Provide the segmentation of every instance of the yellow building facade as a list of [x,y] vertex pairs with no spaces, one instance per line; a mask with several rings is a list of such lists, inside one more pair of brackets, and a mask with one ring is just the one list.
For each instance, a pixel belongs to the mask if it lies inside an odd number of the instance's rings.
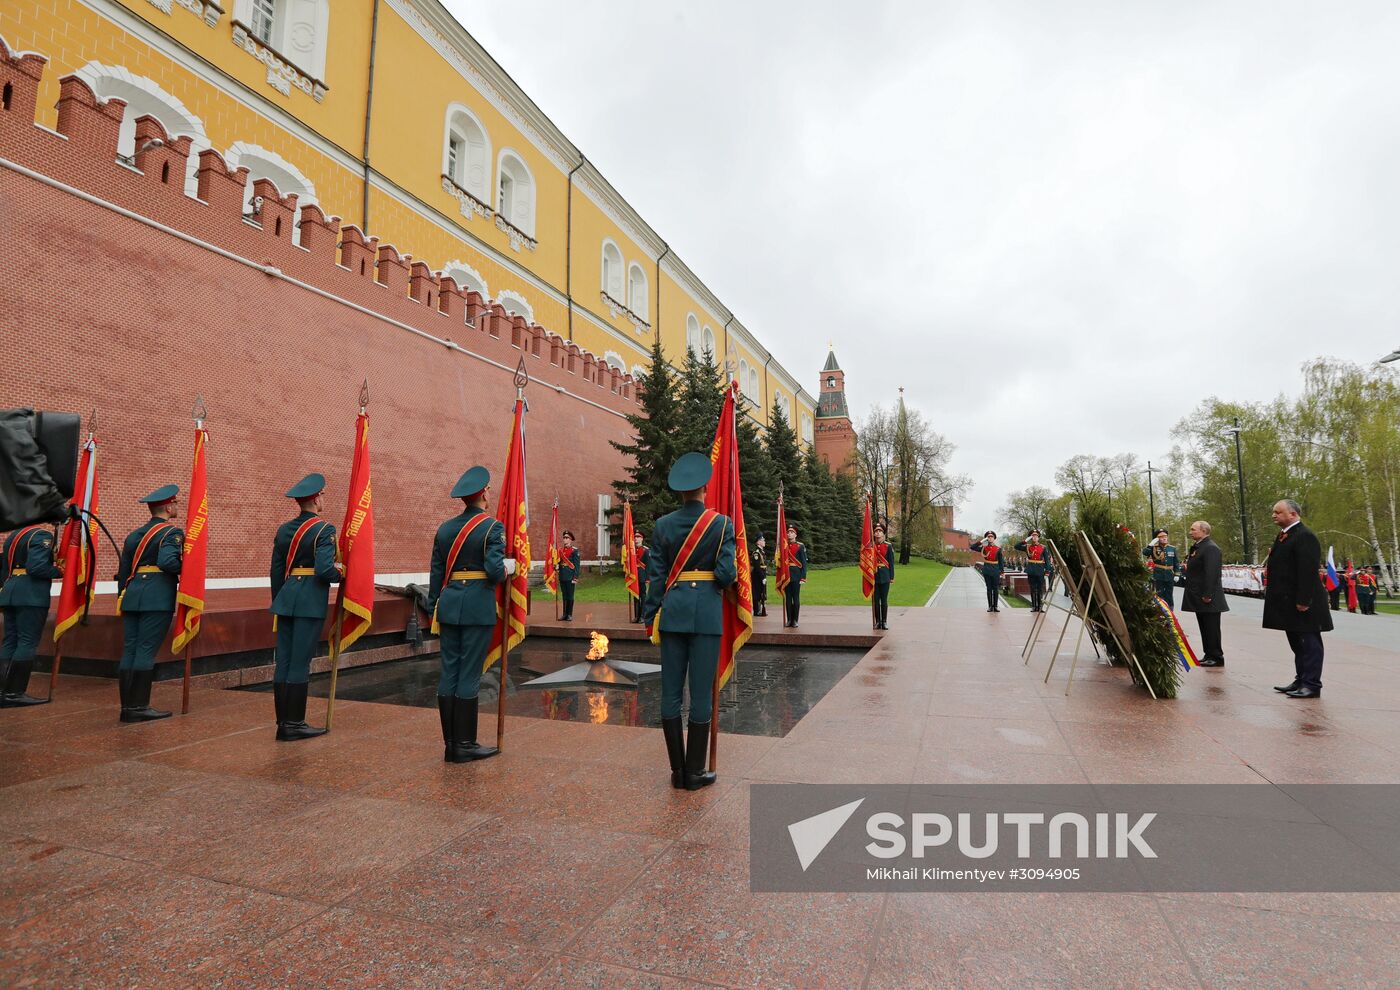
[[121,142],[134,146],[134,120],[146,112],[158,117],[171,135],[190,135],[194,151],[215,148],[234,168],[240,166],[378,238],[627,371],[645,370],[656,335],[674,364],[689,348],[710,350],[733,365],[754,419],[765,425],[775,401],[784,408],[803,446],[812,443],[815,400],[554,125],[437,0],[9,0],[0,6],[0,34],[12,50],[37,51],[51,60],[39,97],[39,124],[54,127],[59,77],[76,72],[103,98],[119,97],[128,103]]

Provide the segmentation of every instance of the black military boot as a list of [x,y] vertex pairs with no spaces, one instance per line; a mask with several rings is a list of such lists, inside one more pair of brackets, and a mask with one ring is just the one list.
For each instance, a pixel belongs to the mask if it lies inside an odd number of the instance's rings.
[[444,762],[452,762],[452,749],[453,737],[452,733],[453,719],[453,696],[438,695],[437,699],[444,749]]
[[689,725],[685,756],[683,782],[684,789],[694,791],[713,784],[718,776],[713,772],[705,770],[708,751],[710,722],[699,723],[691,721]]
[[327,729],[309,726],[305,720],[308,692],[308,684],[303,682],[298,684],[286,683],[283,687],[284,721],[279,727],[277,739],[281,741],[296,741],[326,734]]
[[152,721],[169,718],[172,712],[154,709],[149,704],[154,674],[154,668],[145,670],[134,670],[129,672],[130,680],[128,690],[128,707],[123,709],[121,721],[129,723]]
[[478,698],[467,699],[453,698],[453,740],[450,750],[451,754],[448,762],[463,763],[478,761],[497,755],[498,748],[479,745],[477,741],[478,717]]
[[32,658],[24,660],[12,660],[4,687],[2,707],[23,707],[46,704],[50,699],[31,697],[26,693],[34,662]]
[[285,683],[273,681],[272,690],[274,700],[275,716],[275,722],[279,731],[279,738],[282,725],[285,720]]
[[130,698],[131,670],[118,668],[117,681],[119,689],[120,707],[120,720],[126,722],[126,712],[131,706]]
[[674,789],[683,789],[685,785],[684,773],[685,769],[685,748],[682,724],[682,719],[678,716],[673,718],[663,718],[661,722],[671,770],[671,782]]

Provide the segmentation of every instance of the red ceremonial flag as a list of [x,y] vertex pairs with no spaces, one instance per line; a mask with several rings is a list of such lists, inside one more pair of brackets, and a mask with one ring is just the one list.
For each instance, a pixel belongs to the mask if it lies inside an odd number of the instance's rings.
[[782,594],[790,583],[790,563],[788,541],[786,536],[787,528],[783,499],[781,492],[778,497],[777,510],[776,535],[777,553],[775,577],[775,585],[778,593]]
[[544,569],[543,582],[545,588],[554,594],[558,594],[558,569],[559,565],[558,542],[558,502],[555,498],[553,506],[550,529],[544,561]]
[[200,630],[202,613],[205,608],[206,576],[208,547],[208,504],[206,458],[205,450],[208,440],[207,430],[196,428],[194,459],[189,493],[182,562],[174,621],[175,634],[172,641],[172,653],[178,653],[190,645]]
[[507,461],[496,517],[504,525],[506,554],[517,561],[516,572],[497,588],[497,615],[506,615],[507,639],[502,650],[502,624],[498,621],[493,630],[492,641],[483,665],[483,671],[525,639],[528,601],[528,578],[531,561],[528,528],[528,502],[526,482],[524,424],[525,400],[517,398],[514,420]]
[[634,524],[630,503],[624,501],[624,511],[622,533],[622,550],[621,555],[625,587],[632,598],[640,598],[640,590],[637,555],[634,544]]
[[871,506],[868,496],[865,503],[862,533],[862,539],[859,562],[862,579],[862,586],[863,596],[868,599],[873,595],[876,565],[871,515]]
[[375,570],[371,472],[368,439],[369,419],[362,407],[357,419],[356,436],[347,500],[347,507],[339,538],[340,557],[344,565],[344,572],[340,586],[340,651],[345,650],[370,628],[372,618]]
[[736,581],[724,591],[722,636],[715,687],[722,688],[733,672],[738,652],[752,634],[753,620],[752,577],[743,510],[736,429],[736,402],[738,383],[730,382],[711,451],[713,470],[706,497],[706,507],[729,517],[735,526],[736,557]]
[[64,527],[55,559],[61,560],[64,571],[55,619],[54,636],[55,642],[85,614],[94,593],[96,578],[95,538],[98,531],[97,514],[99,510],[96,446],[95,440],[91,434],[83,448],[78,468],[77,485],[70,507],[78,510],[78,518],[70,518]]

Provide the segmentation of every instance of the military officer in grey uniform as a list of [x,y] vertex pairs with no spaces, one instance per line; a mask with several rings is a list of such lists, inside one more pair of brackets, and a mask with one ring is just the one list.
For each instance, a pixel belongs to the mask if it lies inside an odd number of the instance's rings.
[[121,703],[120,722],[131,723],[170,718],[171,712],[152,708],[149,703],[154,673],[155,656],[167,633],[176,605],[176,595],[183,554],[183,531],[173,523],[178,505],[178,486],[169,483],[139,500],[149,506],[152,518],[126,536],[116,578],[119,611],[123,624],[123,651],[117,671]]
[[31,697],[26,693],[39,640],[46,622],[50,602],[52,580],[62,577],[62,570],[54,558],[54,534],[43,526],[33,525],[14,531],[4,542],[0,558],[0,603],[4,617],[4,636],[0,651],[0,707],[19,707],[46,704],[48,699]]
[[[662,665],[662,725],[674,787],[693,791],[714,783],[717,775],[705,770],[712,706],[712,689],[721,647],[723,591],[736,580],[736,545],[734,525],[730,517],[705,509],[704,501],[712,470],[708,455],[692,451],[677,459],[670,472],[667,486],[682,495],[683,507],[656,520],[648,560],[648,590],[643,616],[660,645]],[[683,696],[687,680],[690,688],[689,739],[683,739],[681,721]]]
[[450,493],[464,502],[465,510],[440,524],[433,542],[428,605],[440,635],[441,671],[437,696],[444,747],[444,762],[457,763],[477,761],[497,755],[499,749],[478,744],[478,696],[483,667],[497,619],[496,588],[515,572],[516,560],[505,557],[505,530],[503,524],[486,513],[490,476],[486,468],[477,465],[464,473]]
[[279,741],[294,741],[322,735],[327,729],[310,727],[305,720],[311,662],[317,649],[326,618],[330,588],[341,580],[344,568],[336,559],[336,528],[321,517],[325,476],[313,472],[284,493],[299,503],[299,515],[281,525],[276,533],[270,567],[272,605],[277,635],[273,688]]
[[1164,528],[1155,530],[1153,542],[1143,550],[1143,556],[1149,561],[1154,589],[1158,597],[1162,598],[1173,611],[1175,610],[1174,594],[1175,580],[1180,571],[1180,565],[1177,549],[1168,543],[1168,531]]

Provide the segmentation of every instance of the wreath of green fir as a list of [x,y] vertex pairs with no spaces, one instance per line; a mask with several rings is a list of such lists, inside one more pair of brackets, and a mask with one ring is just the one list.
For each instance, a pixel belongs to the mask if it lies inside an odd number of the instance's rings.
[[[1170,621],[1157,605],[1150,574],[1146,569],[1137,539],[1128,528],[1114,523],[1106,499],[1080,503],[1078,526],[1088,537],[1102,560],[1131,638],[1133,648],[1144,675],[1158,698],[1175,698],[1182,670]],[[1054,542],[1064,558],[1072,581],[1082,579],[1084,565],[1073,537],[1073,529],[1065,520],[1053,520],[1046,525],[1047,534]],[[1143,684],[1136,667],[1130,663],[1113,637],[1103,633],[1097,637],[1114,666],[1127,666],[1135,684]],[[1091,609],[1093,619],[1107,623],[1096,601]]]

